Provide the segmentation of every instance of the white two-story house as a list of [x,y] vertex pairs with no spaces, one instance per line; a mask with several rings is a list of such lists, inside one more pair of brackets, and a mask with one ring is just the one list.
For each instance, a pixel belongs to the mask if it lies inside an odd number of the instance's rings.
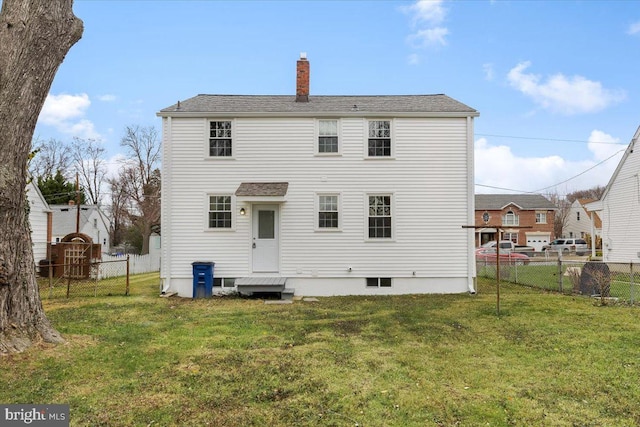
[[304,55],[297,62],[297,87],[296,96],[228,95],[198,95],[161,110],[163,138],[162,187],[162,274],[163,290],[191,298],[194,284],[192,262],[214,262],[214,293],[254,283],[284,283],[298,295],[315,296],[361,294],[454,293],[472,291],[475,273],[473,229],[462,227],[474,223],[473,121],[479,112],[445,95],[369,96],[314,96],[309,94],[309,63]]

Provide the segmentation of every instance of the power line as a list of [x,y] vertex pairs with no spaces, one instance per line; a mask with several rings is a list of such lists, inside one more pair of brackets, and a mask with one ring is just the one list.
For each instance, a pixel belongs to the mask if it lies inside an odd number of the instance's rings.
[[538,194],[542,194],[543,191],[561,185],[570,181],[590,171],[606,162],[614,157],[620,153],[625,151],[625,149],[621,149],[612,155],[596,164],[585,170],[565,180],[555,184],[533,191],[526,191],[500,187],[481,184],[473,184],[476,186],[495,189],[508,191],[512,191],[517,193]]
[[616,156],[620,153],[626,151],[623,149],[616,152],[612,155],[591,167],[580,173],[572,177],[554,185],[543,188],[536,191],[536,192],[540,192],[559,185],[563,184],[580,176],[599,166],[612,158]]
[[485,134],[477,133],[474,135],[480,136],[515,139],[535,140],[557,142],[563,142],[586,143],[600,144],[613,145],[622,145],[626,146],[628,144],[616,143],[618,142],[599,141],[577,140],[568,139],[546,138],[535,137],[513,136],[507,135],[489,134]]

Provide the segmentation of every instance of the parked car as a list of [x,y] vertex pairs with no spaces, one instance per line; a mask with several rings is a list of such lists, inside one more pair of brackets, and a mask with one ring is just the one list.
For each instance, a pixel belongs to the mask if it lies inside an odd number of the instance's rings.
[[[500,252],[499,258],[501,265],[524,265],[529,264],[530,258],[525,254],[514,252]],[[475,250],[476,262],[483,262],[489,264],[495,264],[498,258],[496,254],[496,250],[494,248],[482,247]]]
[[[499,243],[500,252],[508,253],[511,252],[515,252],[522,253],[528,256],[534,256],[535,251],[534,247],[522,245],[518,245],[509,240],[501,240]],[[496,241],[489,241],[481,246],[481,248],[491,248],[495,249],[496,245]]]
[[556,239],[548,245],[543,246],[542,250],[544,251],[548,250],[558,252],[562,252],[562,254],[574,253],[577,255],[581,256],[588,253],[588,247],[587,243],[584,239],[566,238],[561,239]]

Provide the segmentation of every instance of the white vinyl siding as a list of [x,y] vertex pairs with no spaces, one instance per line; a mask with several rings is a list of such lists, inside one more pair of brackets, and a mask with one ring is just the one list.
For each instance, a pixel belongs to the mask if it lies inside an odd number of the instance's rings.
[[[397,277],[430,277],[458,279],[466,285],[468,273],[468,231],[461,226],[469,223],[468,212],[473,212],[473,188],[468,186],[468,176],[472,171],[468,158],[473,145],[468,138],[467,118],[392,118],[393,162],[369,161],[363,158],[368,137],[368,120],[358,117],[340,117],[340,157],[317,157],[317,118],[233,118],[234,161],[211,163],[202,159],[202,136],[208,129],[208,119],[173,117],[164,140],[172,141],[172,147],[164,147],[163,172],[168,168],[167,197],[170,203],[166,203],[163,187],[163,248],[171,276],[187,282],[191,279],[191,262],[196,261],[215,261],[215,275],[221,277],[246,277],[251,270],[251,215],[233,217],[235,233],[202,233],[203,212],[194,201],[202,200],[204,194],[234,194],[241,182],[289,182],[289,189],[280,207],[280,276],[292,278],[333,278],[346,276],[363,279],[369,277],[394,277],[394,290],[399,289]],[[368,239],[367,218],[368,194],[393,194],[392,239]],[[340,193],[339,232],[317,232],[317,195]],[[250,203],[237,199],[237,210],[243,207],[250,213]],[[447,241],[447,251],[442,251],[442,241]]]

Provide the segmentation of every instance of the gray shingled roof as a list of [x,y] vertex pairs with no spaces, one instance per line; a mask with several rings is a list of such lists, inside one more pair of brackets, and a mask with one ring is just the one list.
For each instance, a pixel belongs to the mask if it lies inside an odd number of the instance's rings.
[[235,196],[272,196],[277,197],[286,195],[288,188],[288,182],[273,182],[271,183],[241,183],[236,191]]
[[515,204],[523,209],[532,210],[557,210],[556,206],[542,195],[528,194],[475,194],[475,210],[499,210],[511,203]]
[[173,105],[160,111],[157,115],[164,116],[169,116],[175,113],[337,113],[436,113],[463,113],[471,115],[479,115],[476,110],[445,95],[392,95],[370,96],[310,96],[308,102],[295,102],[296,97],[287,95],[211,95],[201,94],[196,96]]

